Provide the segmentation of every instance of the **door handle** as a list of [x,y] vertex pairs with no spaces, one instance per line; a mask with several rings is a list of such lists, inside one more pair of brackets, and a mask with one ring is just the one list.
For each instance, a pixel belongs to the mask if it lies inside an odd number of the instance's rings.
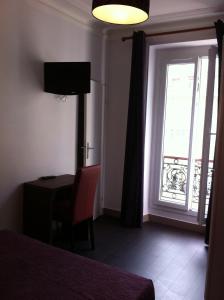
[[94,149],[94,147],[90,147],[89,142],[87,142],[86,149],[86,159],[90,158],[89,157],[89,151]]

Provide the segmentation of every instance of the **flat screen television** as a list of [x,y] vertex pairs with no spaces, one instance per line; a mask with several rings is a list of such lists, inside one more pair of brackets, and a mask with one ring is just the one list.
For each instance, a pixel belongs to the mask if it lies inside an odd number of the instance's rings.
[[50,93],[61,95],[76,95],[88,93],[90,92],[90,62],[44,62],[44,91]]

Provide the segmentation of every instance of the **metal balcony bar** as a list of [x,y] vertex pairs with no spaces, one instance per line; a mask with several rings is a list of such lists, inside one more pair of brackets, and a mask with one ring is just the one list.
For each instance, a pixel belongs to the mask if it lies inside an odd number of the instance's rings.
[[[186,191],[188,168],[188,158],[184,157],[168,156],[164,156],[163,161],[162,178],[161,193],[161,201],[175,203],[180,205],[184,205],[186,200]],[[201,172],[201,167],[202,159],[195,159],[192,189],[191,210],[197,211],[198,207]],[[210,194],[212,177],[213,167],[213,160],[209,160],[208,175],[207,185],[206,202],[206,207],[208,204]],[[207,213],[207,207],[206,211]]]

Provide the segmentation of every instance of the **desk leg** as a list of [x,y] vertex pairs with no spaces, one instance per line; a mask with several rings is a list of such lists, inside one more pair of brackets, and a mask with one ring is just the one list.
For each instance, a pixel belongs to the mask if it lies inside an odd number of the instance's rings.
[[54,196],[54,192],[47,190],[42,190],[27,186],[28,187],[24,187],[24,191],[23,214],[23,230],[24,234],[47,243],[52,243],[53,234],[52,231],[52,208]]

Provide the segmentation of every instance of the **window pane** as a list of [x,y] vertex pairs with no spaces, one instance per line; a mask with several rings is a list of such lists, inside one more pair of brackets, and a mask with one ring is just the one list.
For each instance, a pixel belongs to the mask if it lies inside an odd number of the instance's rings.
[[211,129],[210,140],[209,159],[208,169],[207,182],[206,205],[205,203],[205,219],[207,216],[211,190],[213,175],[214,160],[215,150],[216,137],[217,123],[218,102],[218,68],[219,70],[218,64],[219,66],[218,58],[216,58],[215,80],[214,85],[214,94],[213,103],[212,120]]
[[218,102],[218,58],[216,58],[215,80],[214,89],[213,109],[212,114],[212,122],[211,127],[210,142],[209,161],[208,168],[207,187],[206,199],[205,212],[205,218],[207,217],[208,209],[208,208],[210,197],[212,182],[214,162],[215,148],[216,138],[217,122]]
[[194,78],[194,73],[195,65],[192,63],[185,63],[181,64],[174,64],[168,65],[167,70],[166,95],[165,115],[164,126],[163,161],[161,192],[160,201],[165,201],[183,205],[185,205],[186,197],[186,190],[188,171],[188,163],[189,143],[191,118],[192,102]]

